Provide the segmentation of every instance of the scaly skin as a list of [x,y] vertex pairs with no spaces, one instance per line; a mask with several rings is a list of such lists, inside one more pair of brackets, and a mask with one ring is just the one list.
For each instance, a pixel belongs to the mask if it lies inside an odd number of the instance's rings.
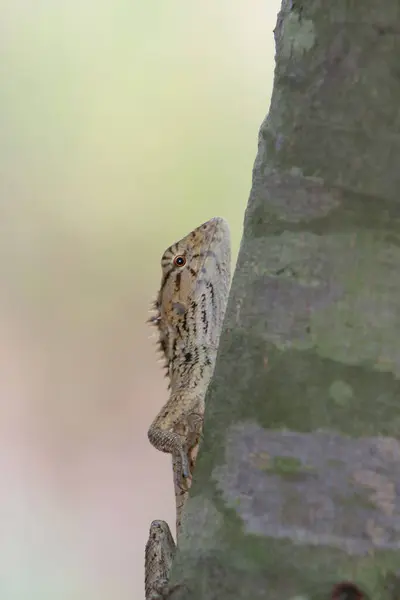
[[[228,226],[223,219],[214,218],[200,226],[184,238],[166,250],[162,258],[162,280],[159,294],[155,305],[156,315],[149,320],[156,325],[159,331],[159,343],[166,360],[171,393],[168,401],[153,422],[148,431],[149,440],[158,449],[172,454],[176,507],[176,531],[179,536],[182,510],[187,499],[198,450],[198,446],[203,424],[205,395],[214,368],[219,339],[226,307],[230,280],[230,238]],[[165,600],[175,590],[168,585],[170,571],[176,548],[168,524],[164,521],[152,521],[145,554],[145,582],[146,600]]]
[[145,551],[145,588],[146,600],[160,600],[165,597],[168,587],[169,574],[176,549],[168,524],[164,521],[160,520],[151,522],[148,540]]
[[228,295],[230,280],[230,237],[228,225],[223,219],[217,217],[203,224],[165,251],[161,260],[162,280],[159,294],[155,306],[157,313],[151,320],[159,329],[159,342],[166,359],[171,391],[169,399],[149,428],[148,439],[158,450],[172,454],[176,503],[176,529],[179,536],[182,510],[188,495],[193,470],[195,465],[203,423],[205,394],[213,372]]

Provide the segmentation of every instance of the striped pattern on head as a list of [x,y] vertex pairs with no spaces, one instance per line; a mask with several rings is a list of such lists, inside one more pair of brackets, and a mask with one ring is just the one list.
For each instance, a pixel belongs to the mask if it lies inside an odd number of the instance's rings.
[[166,359],[170,380],[174,371],[181,369],[188,370],[201,360],[202,351],[217,349],[223,320],[230,281],[230,264],[231,260],[229,228],[225,220],[218,216],[201,225],[165,251],[161,259],[162,275],[160,290],[155,306],[156,314],[151,320],[159,329],[159,345]]

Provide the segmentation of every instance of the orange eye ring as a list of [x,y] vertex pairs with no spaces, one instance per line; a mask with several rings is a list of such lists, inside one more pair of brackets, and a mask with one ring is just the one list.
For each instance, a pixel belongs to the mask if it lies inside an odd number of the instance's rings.
[[177,267],[181,267],[185,266],[186,262],[186,257],[183,255],[178,255],[174,257],[173,264]]

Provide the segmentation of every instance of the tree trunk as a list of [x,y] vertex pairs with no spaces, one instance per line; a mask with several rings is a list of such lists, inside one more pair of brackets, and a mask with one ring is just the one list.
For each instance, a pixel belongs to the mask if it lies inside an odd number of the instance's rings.
[[400,600],[400,205],[400,0],[284,0],[275,32],[277,54],[274,87],[269,114],[261,127],[243,238],[230,296],[215,374],[208,392],[204,434],[171,582],[184,582],[188,586],[177,591],[177,597],[195,599],[338,600]]

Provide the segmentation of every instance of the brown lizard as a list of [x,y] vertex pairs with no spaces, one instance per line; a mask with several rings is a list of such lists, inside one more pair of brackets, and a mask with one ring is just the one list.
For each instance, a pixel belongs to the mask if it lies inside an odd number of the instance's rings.
[[158,450],[172,454],[176,505],[176,530],[179,535],[182,509],[187,498],[190,485],[190,477],[194,469],[203,422],[205,394],[214,369],[220,334],[226,307],[230,281],[230,266],[231,260],[229,227],[223,218],[215,217],[200,226],[165,251],[161,259],[162,273],[161,287],[155,305],[156,315],[149,319],[158,327],[160,347],[166,359],[170,385],[170,397],[149,428],[148,439]]
[[[226,306],[230,281],[230,239],[229,228],[223,219],[215,218],[203,224],[165,251],[162,257],[162,282],[155,306],[156,314],[150,320],[159,329],[159,344],[166,360],[171,393],[168,401],[151,425],[148,434],[149,440],[158,449],[172,454],[176,507],[176,530],[179,535],[182,510],[188,495],[191,475],[194,469],[203,422],[205,394],[214,369],[216,354]],[[156,600],[167,597],[173,590],[168,586],[169,574],[176,548],[168,524],[164,521],[153,521],[150,528],[149,538],[146,546],[145,573],[146,600]]]

